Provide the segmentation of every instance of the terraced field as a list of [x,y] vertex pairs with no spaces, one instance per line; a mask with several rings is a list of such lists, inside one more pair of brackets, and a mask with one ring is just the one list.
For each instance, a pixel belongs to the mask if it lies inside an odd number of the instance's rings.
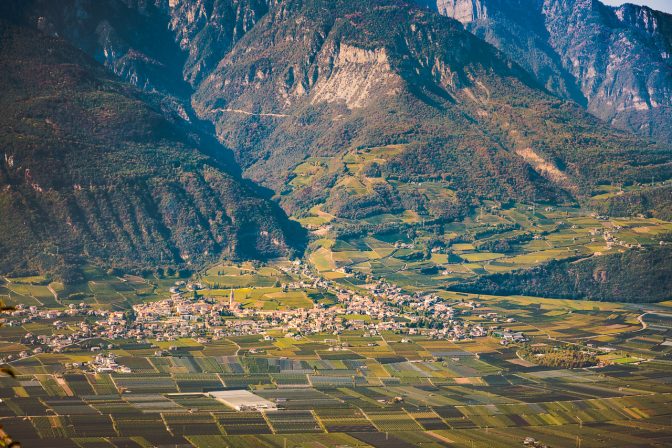
[[[377,216],[371,231],[361,235],[351,236],[347,233],[343,237],[341,227],[348,224],[347,220],[331,220],[314,233],[320,235],[312,243],[308,259],[322,276],[347,284],[355,276],[371,276],[384,279],[410,290],[422,290],[444,288],[485,274],[504,273],[535,267],[552,261],[613,254],[640,247],[657,246],[665,235],[672,233],[672,223],[652,218],[609,218],[590,216],[584,209],[567,207],[548,207],[518,204],[507,209],[496,203],[488,203],[460,222],[421,225],[404,223],[397,218],[384,215]],[[375,225],[383,229],[376,231]]]

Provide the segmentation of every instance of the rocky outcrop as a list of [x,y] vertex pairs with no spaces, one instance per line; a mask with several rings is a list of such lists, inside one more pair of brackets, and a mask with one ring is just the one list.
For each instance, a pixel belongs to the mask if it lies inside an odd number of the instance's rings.
[[454,18],[463,23],[470,23],[480,19],[488,17],[486,4],[480,0],[436,0],[436,7],[439,13]]
[[506,53],[514,60],[536,76],[540,83],[555,94],[583,105],[594,115],[619,128],[667,143],[672,141],[672,16],[644,7],[628,4],[617,8],[609,7],[596,0],[435,0],[430,6],[441,13],[459,20],[471,31]]
[[614,9],[593,0],[560,1],[546,0],[542,10],[552,46],[562,58],[564,66],[575,78],[587,100],[588,111],[618,127],[668,142],[672,141],[672,61],[667,43],[672,34],[664,35],[665,27],[659,22],[670,22],[672,17],[649,9],[632,5]]
[[169,27],[173,32],[181,48],[188,56],[184,66],[184,77],[190,84],[195,85],[199,83],[249,30],[266,14],[271,6],[277,3],[277,0],[227,0],[223,1],[207,0],[170,0],[170,20]]
[[399,89],[398,85],[401,80],[399,76],[392,72],[386,50],[381,48],[370,50],[359,48],[345,44],[341,44],[329,78],[322,79],[314,86],[314,94],[311,100],[312,104],[323,102],[343,102],[350,109],[366,107],[374,94],[383,95],[394,95]]

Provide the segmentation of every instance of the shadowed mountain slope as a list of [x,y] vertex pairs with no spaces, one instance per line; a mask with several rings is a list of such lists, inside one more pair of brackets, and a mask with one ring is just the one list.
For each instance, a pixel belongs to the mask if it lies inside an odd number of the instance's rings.
[[257,188],[229,173],[229,169],[200,152],[199,133],[189,133],[165,120],[163,115],[145,103],[137,90],[112,78],[106,70],[59,38],[46,37],[35,31],[2,22],[0,26],[0,83],[4,87],[0,102],[3,112],[0,118],[0,271],[5,272],[32,271],[55,272],[66,279],[77,275],[76,266],[86,259],[127,268],[139,268],[156,265],[188,266],[215,260],[222,256],[258,258],[288,254],[297,231],[278,207],[261,196]]

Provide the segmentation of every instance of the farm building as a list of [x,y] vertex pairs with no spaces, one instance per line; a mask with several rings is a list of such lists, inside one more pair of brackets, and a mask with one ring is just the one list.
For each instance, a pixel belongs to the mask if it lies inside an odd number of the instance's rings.
[[233,408],[238,411],[261,410],[276,410],[277,408],[276,404],[270,401],[256,395],[246,390],[227,390],[225,391],[215,391],[209,392],[209,396],[214,398],[228,406]]

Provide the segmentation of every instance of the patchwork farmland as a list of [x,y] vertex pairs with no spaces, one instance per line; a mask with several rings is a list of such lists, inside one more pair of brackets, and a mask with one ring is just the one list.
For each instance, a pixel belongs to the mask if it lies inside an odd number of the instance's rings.
[[[5,278],[0,285],[1,301],[13,307],[0,328],[0,353],[15,376],[0,377],[0,424],[26,447],[228,447],[232,448],[397,447],[515,447],[527,442],[554,447],[669,446],[672,441],[672,302],[636,304],[463,292],[457,286],[480,276],[539,266],[548,262],[589,258],[658,246],[672,228],[670,223],[651,218],[610,218],[591,216],[577,208],[545,208],[518,204],[504,208],[491,203],[464,220],[440,225],[424,224],[409,214],[403,215],[412,225],[388,216],[369,217],[372,228],[361,234],[343,231],[349,223],[316,209],[309,219],[316,228],[305,261],[281,259],[267,263],[223,262],[196,273],[160,272],[141,276],[110,273],[89,265],[83,282],[65,286],[46,277]],[[241,407],[216,398],[217,393],[242,395],[266,405]]]

